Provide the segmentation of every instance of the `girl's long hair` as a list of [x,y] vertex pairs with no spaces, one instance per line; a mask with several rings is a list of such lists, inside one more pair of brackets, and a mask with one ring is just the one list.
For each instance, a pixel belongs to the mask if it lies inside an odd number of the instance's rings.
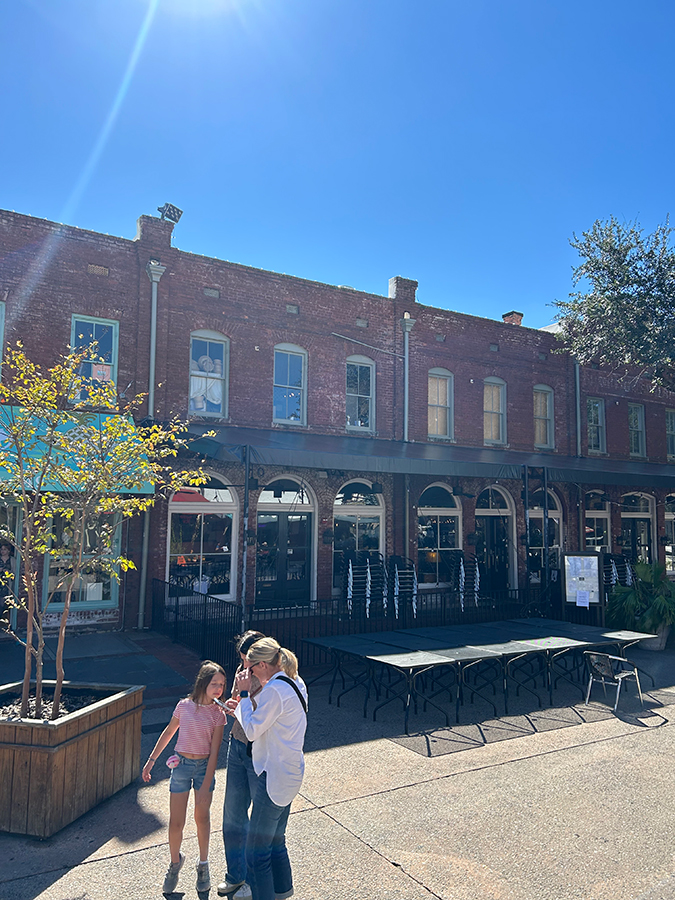
[[294,653],[286,648],[281,647],[275,639],[270,637],[266,637],[255,642],[250,648],[247,653],[247,658],[253,663],[263,661],[273,666],[280,666],[288,677],[295,678],[298,672],[298,660]]
[[197,703],[201,703],[205,695],[207,687],[214,675],[221,674],[226,677],[225,671],[219,664],[209,660],[205,660],[202,664],[197,675],[192,691],[188,698]]

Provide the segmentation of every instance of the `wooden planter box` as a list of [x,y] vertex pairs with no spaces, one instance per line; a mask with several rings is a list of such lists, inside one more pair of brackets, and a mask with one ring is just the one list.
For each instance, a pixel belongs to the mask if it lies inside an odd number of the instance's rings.
[[[43,838],[50,836],[137,778],[140,773],[141,723],[144,686],[73,684],[64,681],[64,690],[101,695],[101,699],[93,704],[54,721],[18,720],[0,720],[0,831],[31,835]],[[0,685],[0,695],[21,693],[21,682]],[[45,688],[55,685],[53,681],[44,681]]]

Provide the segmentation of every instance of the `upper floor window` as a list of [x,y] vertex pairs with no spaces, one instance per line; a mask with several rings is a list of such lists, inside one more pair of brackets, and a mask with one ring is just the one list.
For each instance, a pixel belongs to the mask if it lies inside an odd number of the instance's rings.
[[646,456],[645,423],[644,410],[644,406],[641,404],[628,403],[628,410],[629,434],[629,447],[631,456],[638,456],[642,457]]
[[606,452],[605,411],[604,400],[597,398],[589,398],[587,400],[587,416],[588,448],[589,452]]
[[533,393],[534,431],[534,443],[536,447],[550,449],[554,447],[553,391],[550,387],[543,385],[535,385]]
[[454,435],[453,398],[453,374],[442,368],[434,368],[429,371],[428,376],[428,436],[452,439]]
[[356,429],[371,432],[375,430],[375,365],[372,360],[361,356],[352,356],[347,359],[346,370],[346,425],[348,429]]
[[[118,350],[118,339],[119,325],[117,321],[83,316],[73,315],[71,325],[71,347],[75,349],[84,348],[85,356],[80,368],[80,375],[93,382],[117,382]],[[86,400],[86,391],[82,390],[77,400]]]
[[501,379],[493,377],[484,379],[484,399],[483,408],[484,442],[488,444],[506,444],[506,383]]
[[273,418],[273,422],[301,425],[306,425],[306,406],[307,354],[302,348],[287,344],[280,344],[275,347],[274,354]]
[[228,397],[229,344],[228,338],[214,331],[204,330],[192,332],[190,342],[190,381],[189,412],[194,415],[221,417],[227,417]]
[[666,409],[666,426],[667,448],[667,454],[670,459],[675,459],[675,410]]

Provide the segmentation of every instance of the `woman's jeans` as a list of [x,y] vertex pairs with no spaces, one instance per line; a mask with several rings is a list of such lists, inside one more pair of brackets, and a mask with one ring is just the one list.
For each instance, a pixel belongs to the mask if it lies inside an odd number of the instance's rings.
[[274,805],[267,792],[267,773],[263,772],[259,778],[253,801],[246,850],[246,858],[248,873],[248,880],[251,887],[253,900],[275,900],[275,896],[289,896],[292,892],[292,874],[285,842],[285,831],[290,811],[290,804],[284,807]]
[[226,788],[223,815],[223,836],[227,866],[227,880],[232,883],[247,881],[246,854],[246,843],[249,827],[249,807],[255,795],[259,779],[254,770],[251,757],[248,756],[246,744],[230,736],[226,774]]

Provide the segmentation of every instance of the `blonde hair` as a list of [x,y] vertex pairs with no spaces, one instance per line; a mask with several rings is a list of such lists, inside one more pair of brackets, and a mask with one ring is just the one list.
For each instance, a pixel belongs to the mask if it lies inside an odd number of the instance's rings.
[[201,703],[205,695],[208,686],[213,677],[217,674],[222,674],[226,679],[226,674],[222,666],[212,661],[207,660],[203,662],[197,675],[190,697],[191,700],[196,703]]
[[265,662],[273,666],[280,666],[288,677],[295,678],[298,672],[298,660],[294,653],[286,648],[281,647],[275,639],[270,637],[265,637],[255,642],[248,651],[247,658],[251,663],[261,662]]

